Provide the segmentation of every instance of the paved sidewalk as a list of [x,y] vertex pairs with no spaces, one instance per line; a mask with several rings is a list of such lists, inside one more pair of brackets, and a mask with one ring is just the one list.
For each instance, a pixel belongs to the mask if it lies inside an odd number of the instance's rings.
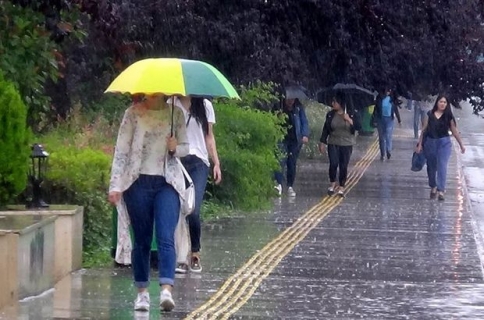
[[204,226],[203,243],[203,274],[190,274],[177,278],[175,298],[177,305],[175,312],[160,315],[156,305],[158,288],[152,283],[152,309],[149,315],[135,314],[132,310],[134,295],[129,270],[83,270],[67,278],[53,291],[33,300],[22,302],[17,309],[2,315],[6,319],[178,319],[479,319],[484,319],[484,284],[481,258],[484,227],[483,182],[484,172],[484,119],[472,118],[468,110],[455,113],[461,117],[459,126],[468,145],[468,153],[462,157],[453,152],[449,170],[447,197],[445,202],[430,200],[425,171],[415,173],[410,171],[410,160],[415,142],[410,126],[412,113],[402,110],[404,125],[395,129],[393,157],[390,161],[380,162],[374,137],[360,137],[352,159],[350,191],[345,199],[323,197],[327,184],[327,163],[318,159],[301,163],[295,200],[285,197],[277,200],[273,211],[214,222]]
[[[425,172],[414,173],[409,170],[410,159],[415,142],[411,137],[411,132],[404,124],[404,129],[396,129],[393,158],[389,161],[374,161],[363,177],[341,205],[332,211],[278,266],[257,290],[251,300],[235,313],[234,319],[274,318],[279,319],[484,319],[484,285],[481,259],[478,253],[482,246],[480,231],[477,227],[479,219],[475,219],[470,208],[476,209],[482,226],[483,163],[482,152],[482,134],[471,132],[462,134],[471,152],[478,153],[462,157],[469,164],[473,160],[474,167],[465,167],[471,197],[482,200],[479,206],[470,206],[460,166],[463,162],[454,151],[449,167],[448,188],[445,202],[430,201]],[[469,117],[465,116],[460,125],[461,130],[484,128],[484,122],[471,126]],[[404,114],[404,121],[409,122],[409,117]]]

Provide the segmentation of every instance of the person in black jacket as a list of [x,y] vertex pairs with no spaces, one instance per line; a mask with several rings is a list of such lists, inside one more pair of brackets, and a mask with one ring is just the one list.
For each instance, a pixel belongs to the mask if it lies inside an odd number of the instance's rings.
[[[355,132],[361,129],[361,124],[359,116],[356,111],[352,111],[346,112],[346,108],[344,94],[337,92],[332,100],[332,110],[326,115],[326,119],[321,136],[319,148],[322,154],[325,150],[325,145],[327,145],[327,151],[330,163],[329,168],[330,187],[328,189],[328,195],[333,195],[337,189],[337,194],[341,196],[345,195],[345,185],[347,178],[348,166],[352,152],[353,147],[356,143],[356,139]],[[339,167],[339,189],[336,184],[336,178]]]
[[379,94],[376,101],[374,112],[374,119],[378,132],[380,151],[381,156],[380,160],[384,160],[385,154],[388,160],[391,158],[392,146],[392,138],[394,126],[394,119],[396,115],[399,124],[401,124],[401,120],[396,99],[392,98],[391,91],[390,89],[386,89],[383,93]]

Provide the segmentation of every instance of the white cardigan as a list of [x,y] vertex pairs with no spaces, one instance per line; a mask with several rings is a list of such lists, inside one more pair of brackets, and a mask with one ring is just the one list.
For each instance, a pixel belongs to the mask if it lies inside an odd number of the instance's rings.
[[[170,135],[172,108],[164,103],[155,109],[146,109],[143,104],[134,105],[127,109],[120,126],[112,166],[111,177],[109,191],[125,192],[141,174],[157,174],[165,176],[166,180],[179,192],[185,188],[185,182],[182,171],[175,165],[176,161],[172,161],[170,156],[166,156],[166,137]],[[131,254],[132,246],[129,231],[129,217],[126,206],[121,196],[121,200],[116,206],[118,214],[117,243],[115,259],[117,263],[127,265],[131,264]],[[188,154],[189,148],[183,114],[178,108],[174,108],[174,133],[178,143],[175,156],[182,157]]]

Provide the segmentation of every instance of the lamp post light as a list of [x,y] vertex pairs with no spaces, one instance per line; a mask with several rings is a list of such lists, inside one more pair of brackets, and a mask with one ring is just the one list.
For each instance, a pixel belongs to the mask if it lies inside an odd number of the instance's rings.
[[29,180],[32,185],[32,200],[27,204],[27,208],[46,208],[50,206],[42,200],[41,185],[44,179],[47,168],[49,154],[43,149],[42,145],[35,143],[37,144],[33,144],[31,148],[32,152],[30,156],[31,160],[31,166],[29,170],[28,177]]

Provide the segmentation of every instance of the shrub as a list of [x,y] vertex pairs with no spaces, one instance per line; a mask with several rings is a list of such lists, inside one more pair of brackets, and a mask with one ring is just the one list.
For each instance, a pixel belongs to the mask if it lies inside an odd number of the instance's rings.
[[126,109],[130,106],[131,100],[128,95],[111,94],[104,94],[99,101],[86,103],[82,104],[83,113],[97,117],[101,114],[103,118],[111,123],[118,123],[122,118]]
[[[84,264],[92,264],[101,257],[108,257],[110,240],[112,232],[111,217],[112,207],[106,202],[106,195],[111,162],[111,157],[102,151],[89,149],[79,149],[75,146],[53,145],[47,141],[45,148],[50,151],[49,168],[44,186],[47,202],[61,204],[72,204],[84,206],[84,232],[83,236],[84,250]],[[103,255],[99,255],[102,251]]]
[[109,253],[112,230],[112,223],[111,218],[112,208],[107,201],[107,193],[115,128],[107,123],[107,121],[100,117],[89,122],[87,118],[83,116],[75,110],[68,120],[51,129],[49,133],[38,138],[50,154],[49,161],[49,168],[46,181],[43,187],[46,201],[50,203],[79,205],[84,207],[84,266],[98,265],[110,261]]
[[[270,197],[274,195],[273,182],[273,172],[278,169],[277,152],[277,142],[281,139],[283,134],[281,125],[283,120],[271,113],[248,107],[239,106],[245,101],[242,93],[242,101],[219,101],[215,103],[217,122],[214,130],[223,173],[223,182],[221,186],[212,186],[211,195],[223,203],[230,204],[234,207],[248,210],[260,208],[268,205]],[[262,90],[264,95],[264,89],[255,88],[248,92],[253,96],[255,91]]]
[[28,143],[28,131],[26,127],[27,108],[22,101],[19,94],[12,83],[5,80],[0,71],[0,168],[0,206],[4,205],[25,188],[27,180],[29,150]]

